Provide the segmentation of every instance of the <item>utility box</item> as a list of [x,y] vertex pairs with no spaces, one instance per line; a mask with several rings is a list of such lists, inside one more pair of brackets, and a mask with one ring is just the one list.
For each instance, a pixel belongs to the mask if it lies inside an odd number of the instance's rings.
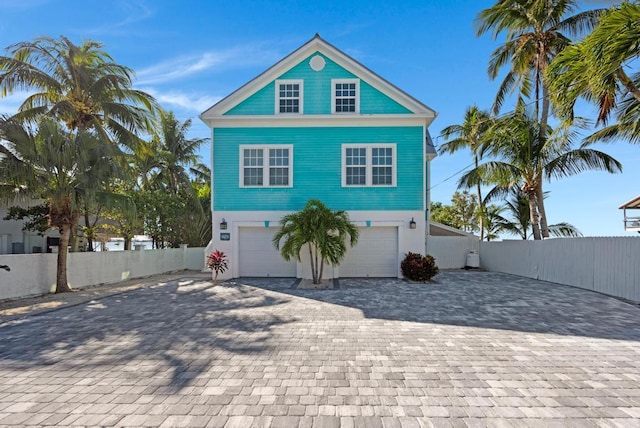
[[466,260],[465,269],[476,269],[480,267],[480,262],[479,255],[478,253],[474,251],[470,251],[467,255]]

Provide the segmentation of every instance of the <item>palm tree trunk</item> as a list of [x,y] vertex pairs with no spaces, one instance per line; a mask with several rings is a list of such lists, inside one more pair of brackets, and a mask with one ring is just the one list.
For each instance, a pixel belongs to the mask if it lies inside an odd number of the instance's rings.
[[[484,237],[484,218],[485,214],[484,205],[481,192],[481,186],[479,182],[477,184],[477,191],[478,201],[480,212],[480,241],[483,241]],[[475,168],[477,171],[479,164],[479,162],[477,154],[474,154],[474,158]]]
[[540,228],[539,223],[537,198],[535,192],[531,192],[528,196],[529,196],[529,200],[530,218],[531,223],[534,237],[534,240],[541,240]]
[[312,249],[311,244],[308,244],[309,254],[311,267],[313,283],[315,284],[316,274],[315,269],[314,258]]
[[[542,85],[542,110],[540,118],[540,123],[539,136],[542,146],[546,145],[546,133],[550,108],[549,91],[546,83],[543,80]],[[537,198],[537,203],[539,210],[540,217],[539,222],[541,229],[542,238],[549,238],[548,224],[546,216],[546,211],[544,205],[542,186],[542,179],[541,177],[536,188]],[[543,64],[541,72],[544,73],[547,64]]]
[[93,237],[94,229],[90,222],[88,208],[85,204],[84,211],[84,217],[86,233],[87,245],[88,247],[87,251],[93,252],[94,251],[93,244]]
[[546,209],[544,205],[543,191],[541,182],[539,182],[536,189],[536,195],[538,208],[539,218],[539,223],[540,225],[542,238],[545,239],[549,238],[549,233],[548,222],[546,216]]
[[315,270],[313,283],[316,284],[318,284],[319,271],[318,260],[318,249],[316,245],[315,248],[314,254],[315,266]]
[[619,69],[616,74],[618,78],[628,91],[636,100],[640,101],[640,90],[623,70]]
[[61,227],[61,232],[59,248],[57,256],[57,271],[56,286],[55,293],[69,292],[72,291],[68,284],[67,277],[67,263],[68,247],[71,231],[71,224],[66,224]]
[[318,277],[318,284],[321,284],[322,282],[323,273],[324,261],[324,257],[321,257],[320,264],[320,269]]

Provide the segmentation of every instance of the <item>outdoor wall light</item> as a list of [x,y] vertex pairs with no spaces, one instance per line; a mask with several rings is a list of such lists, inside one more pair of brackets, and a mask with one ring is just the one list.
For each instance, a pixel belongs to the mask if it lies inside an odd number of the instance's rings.
[[225,219],[223,218],[220,224],[220,230],[227,230],[227,223]]
[[417,224],[416,223],[414,220],[414,219],[413,217],[409,223],[410,230],[411,229],[416,229]]

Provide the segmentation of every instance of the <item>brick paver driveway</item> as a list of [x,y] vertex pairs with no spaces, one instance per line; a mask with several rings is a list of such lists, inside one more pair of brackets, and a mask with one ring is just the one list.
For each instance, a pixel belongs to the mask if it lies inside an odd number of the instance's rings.
[[292,289],[292,280],[249,280],[215,286],[197,275],[144,287],[39,314],[9,320],[0,325],[0,425],[43,425],[339,427],[500,426],[640,426],[640,308],[592,292],[500,274],[462,271],[441,273],[436,284],[410,284],[391,280],[340,281],[340,289],[320,291]]

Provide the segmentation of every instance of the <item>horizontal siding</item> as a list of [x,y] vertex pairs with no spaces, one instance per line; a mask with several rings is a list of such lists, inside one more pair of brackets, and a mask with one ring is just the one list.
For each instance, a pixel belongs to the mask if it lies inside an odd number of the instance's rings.
[[[213,156],[214,162],[214,209],[238,211],[249,210],[298,210],[311,198],[318,198],[334,209],[355,210],[423,210],[423,186],[422,127],[379,127],[341,128],[258,128],[236,129],[221,128],[214,130]],[[341,169],[342,143],[395,143],[397,158],[397,186],[386,188],[342,188]],[[294,144],[293,188],[239,188],[239,146],[246,144]]]
[[[302,79],[304,83],[304,106],[303,110],[304,114],[331,114],[331,79],[353,78],[357,77],[325,56],[319,53],[314,53],[279,77],[277,79]],[[408,114],[412,112],[364,81],[360,82],[360,114]],[[226,115],[275,115],[275,82],[270,82],[269,84],[227,112]],[[310,58],[316,55],[321,55],[325,60],[326,64],[323,70],[317,72],[311,69],[309,65]]]

